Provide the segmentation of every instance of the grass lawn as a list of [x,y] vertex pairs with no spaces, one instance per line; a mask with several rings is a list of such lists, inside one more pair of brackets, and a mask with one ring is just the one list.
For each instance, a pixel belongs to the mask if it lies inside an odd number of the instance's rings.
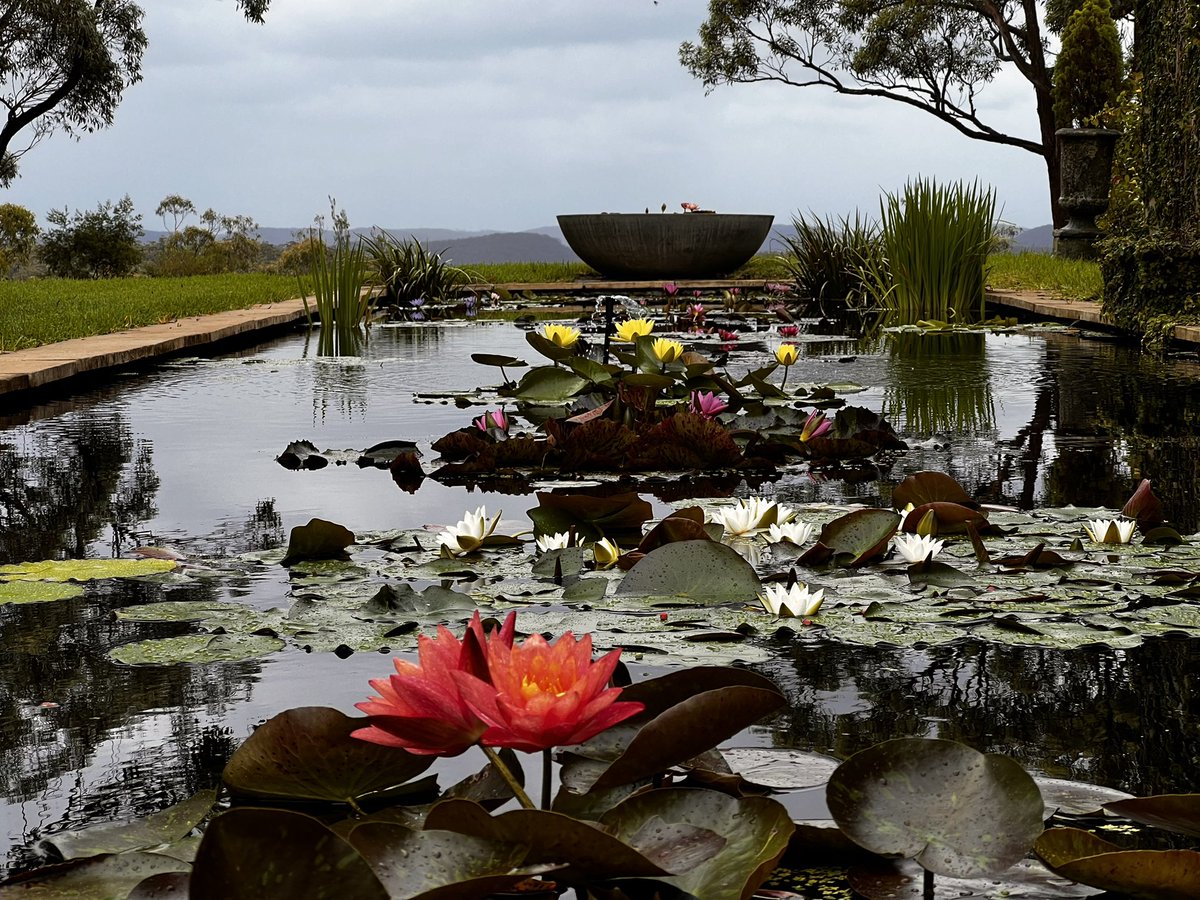
[[[299,296],[297,281],[293,276],[258,274],[228,274],[174,278],[137,277],[103,280],[38,279],[0,282],[0,352],[175,320],[179,318],[244,308]],[[1098,299],[1102,294],[1102,283],[1097,263],[1058,259],[1045,253],[995,254],[990,259],[989,288],[1045,290],[1073,299]],[[489,283],[524,283],[572,282],[593,273],[583,263],[507,263],[469,266],[468,271]],[[735,277],[786,281],[786,272],[776,256],[765,254],[753,258]]]

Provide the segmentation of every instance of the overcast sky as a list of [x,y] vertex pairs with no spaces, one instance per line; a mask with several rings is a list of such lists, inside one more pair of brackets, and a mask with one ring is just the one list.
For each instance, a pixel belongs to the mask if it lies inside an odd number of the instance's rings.
[[[896,191],[913,175],[982,181],[996,188],[1005,219],[1030,228],[1050,221],[1044,165],[1033,153],[967,139],[930,116],[889,101],[841,97],[825,89],[759,84],[722,87],[709,94],[678,63],[679,42],[695,37],[707,0],[274,0],[265,26],[246,23],[231,0],[146,0],[144,81],[128,91],[111,128],[76,141],[56,136],[30,151],[6,200],[30,207],[42,221],[51,208],[88,208],[129,193],[149,229],[163,227],[153,210],[164,196],[175,192],[224,214],[248,214],[263,226],[306,227],[334,195],[355,226],[522,230],[552,224],[557,213],[630,212],[688,201],[724,212],[773,213],[784,221],[797,211],[836,215],[877,209],[881,190]],[[985,88],[985,120],[1002,131],[1036,136],[1032,89],[1014,75]]]

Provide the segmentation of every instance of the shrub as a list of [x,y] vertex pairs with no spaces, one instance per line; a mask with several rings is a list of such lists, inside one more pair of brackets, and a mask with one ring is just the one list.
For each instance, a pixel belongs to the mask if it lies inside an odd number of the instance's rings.
[[379,283],[384,287],[386,303],[391,306],[408,306],[419,300],[442,302],[453,296],[461,286],[476,280],[465,270],[451,265],[442,259],[440,253],[429,251],[415,237],[407,241],[398,241],[385,231],[380,231],[377,235],[362,239]]
[[1071,14],[1062,33],[1062,45],[1054,67],[1053,95],[1055,120],[1060,127],[1100,124],[1100,115],[1117,97],[1122,85],[1123,64],[1119,35],[1111,14],[1111,0],[1085,0],[1082,6]]
[[789,250],[781,259],[799,294],[817,299],[843,299],[852,301],[862,294],[863,286],[860,274],[861,261],[874,255],[879,242],[879,229],[876,223],[863,219],[856,210],[852,221],[848,214],[839,220],[816,218],[808,219],[801,215],[792,218],[796,236],[783,238]]
[[69,214],[67,209],[51,210],[46,217],[52,228],[44,235],[39,248],[39,255],[51,274],[62,277],[85,278],[113,277],[129,274],[142,259],[141,237],[144,231],[141,225],[141,215],[134,213],[132,199],[127,195],[115,204],[110,201],[99,204],[95,211]]

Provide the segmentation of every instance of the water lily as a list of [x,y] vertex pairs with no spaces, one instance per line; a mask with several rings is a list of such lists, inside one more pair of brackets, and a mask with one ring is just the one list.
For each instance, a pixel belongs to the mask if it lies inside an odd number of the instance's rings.
[[802,428],[799,438],[800,442],[806,442],[813,438],[821,437],[831,430],[833,424],[827,420],[824,413],[818,410],[814,410],[807,418]]
[[571,541],[572,535],[568,532],[562,532],[558,533],[538,536],[535,541],[538,550],[543,553],[548,552],[552,550],[565,548],[571,545]]
[[486,411],[483,415],[478,418],[473,420],[474,425],[481,430],[486,432],[493,428],[507,435],[509,429],[510,423],[503,408],[493,411]]
[[682,202],[680,205],[685,212],[695,212],[699,210],[699,205],[695,203],[687,202]]
[[662,290],[669,296],[673,297],[679,291],[678,285],[673,282],[668,282],[663,284]]
[[1110,544],[1126,544],[1130,542],[1136,525],[1134,520],[1117,518],[1109,520],[1099,519],[1090,521],[1084,524],[1084,529],[1093,543]]
[[472,512],[466,512],[462,520],[455,525],[447,527],[440,535],[441,545],[451,557],[478,549],[486,538],[493,533],[502,515],[502,511],[489,521],[485,505]]
[[[369,684],[379,694],[354,705],[370,717],[368,726],[352,731],[352,737],[380,745],[402,748],[413,754],[455,756],[477,743],[489,726],[467,704],[453,672],[464,672],[485,683],[491,678],[487,670],[486,643],[480,613],[476,611],[461,641],[445,626],[439,624],[435,638],[422,635],[418,638],[418,664],[395,657],[393,663],[396,673],[385,679],[372,679]],[[512,647],[515,629],[515,613],[510,613],[501,629],[492,636],[494,641]]]
[[603,538],[593,545],[593,556],[597,568],[601,570],[611,568],[617,562],[621,555],[621,549],[608,538]]
[[695,303],[687,307],[687,314],[693,319],[699,321],[703,321],[705,317],[705,309],[703,303]]
[[789,285],[778,283],[767,283],[765,286],[766,290],[772,293],[779,294],[789,293],[791,289]]
[[766,528],[772,523],[788,520],[795,517],[796,513],[787,507],[783,507],[764,498],[754,497],[738,501],[736,505],[719,509],[714,513],[714,521],[720,522],[728,535],[742,535]]
[[706,418],[711,419],[728,408],[728,404],[713,392],[692,391],[689,406],[692,411]]
[[718,336],[722,342],[731,342],[740,340],[740,334],[734,331],[730,331],[723,329],[718,329]]
[[811,523],[791,522],[784,522],[780,524],[772,524],[768,527],[767,538],[770,543],[789,543],[800,546],[806,543],[811,537],[815,529]]
[[622,689],[608,686],[621,652],[618,648],[593,661],[591,635],[577,639],[567,631],[551,644],[539,634],[532,634],[519,648],[493,637],[487,643],[487,669],[491,683],[462,672],[456,679],[463,696],[473,712],[489,726],[481,739],[484,746],[503,747],[530,752],[580,743],[642,711],[643,703],[618,701]]
[[652,351],[657,359],[662,363],[666,364],[678,360],[684,352],[684,347],[679,341],[665,338],[658,338],[653,342]]
[[570,349],[577,343],[580,337],[580,330],[574,327],[554,324],[546,324],[542,330],[542,336],[557,346],[564,349]]
[[824,601],[824,593],[823,588],[811,593],[805,583],[795,582],[788,586],[776,584],[766,585],[764,593],[757,596],[766,611],[777,616],[800,618],[815,615]]
[[775,355],[778,362],[785,367],[789,367],[795,364],[798,358],[798,349],[796,345],[789,343],[783,343],[777,349]]
[[798,326],[794,325],[785,325],[778,328],[778,333],[783,337],[789,337],[789,338],[798,336],[800,330]]
[[650,319],[639,318],[626,320],[616,324],[615,336],[618,341],[627,342],[633,342],[637,337],[649,334],[653,328],[653,323]]
[[894,547],[902,558],[909,563],[917,563],[940,553],[944,545],[944,541],[940,539],[935,539],[927,535],[922,535],[901,533],[896,535],[893,540]]

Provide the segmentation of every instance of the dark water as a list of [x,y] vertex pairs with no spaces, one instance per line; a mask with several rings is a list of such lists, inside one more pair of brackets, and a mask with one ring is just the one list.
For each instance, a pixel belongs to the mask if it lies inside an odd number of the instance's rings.
[[[292,527],[318,515],[360,531],[450,522],[481,502],[515,520],[536,503],[532,496],[494,496],[426,481],[414,496],[396,489],[385,472],[348,465],[312,472],[285,471],[274,459],[291,440],[308,439],[321,448],[351,449],[401,437],[425,443],[481,412],[414,400],[414,394],[497,383],[499,372],[471,363],[472,351],[534,357],[515,326],[376,329],[361,358],[317,359],[301,334],[215,358],[180,360],[115,379],[99,388],[0,412],[0,562],[116,554],[142,544],[176,544],[217,556],[278,546]],[[1200,409],[1200,365],[1190,359],[1153,360],[1117,343],[1064,333],[893,337],[867,347],[845,338],[808,336],[788,382],[856,382],[865,388],[848,402],[884,412],[913,448],[865,470],[786,476],[772,488],[781,500],[886,503],[892,486],[910,472],[933,468],[951,473],[981,500],[1017,506],[1122,505],[1140,478],[1151,477],[1171,519],[1185,534],[1198,529],[1196,412]],[[228,598],[266,608],[286,601],[288,589],[283,571],[229,583],[109,585],[75,600],[0,608],[0,868],[29,866],[28,845],[49,832],[153,811],[215,782],[227,756],[256,723],[292,705],[331,705],[349,712],[390,664],[385,656],[287,653],[245,664],[130,668],[110,662],[107,650],[132,638],[185,633],[187,625],[135,626],[114,620],[113,609],[150,600]],[[885,738],[911,734],[959,738],[981,749],[1010,753],[1031,769],[1144,793],[1192,790],[1200,735],[1195,683],[1200,641],[1156,640],[1126,652],[1093,647],[1069,653],[968,643],[924,651],[780,643],[765,670],[791,697],[792,710],[743,739],[848,754]],[[744,336],[741,347],[769,352],[777,335]]]

